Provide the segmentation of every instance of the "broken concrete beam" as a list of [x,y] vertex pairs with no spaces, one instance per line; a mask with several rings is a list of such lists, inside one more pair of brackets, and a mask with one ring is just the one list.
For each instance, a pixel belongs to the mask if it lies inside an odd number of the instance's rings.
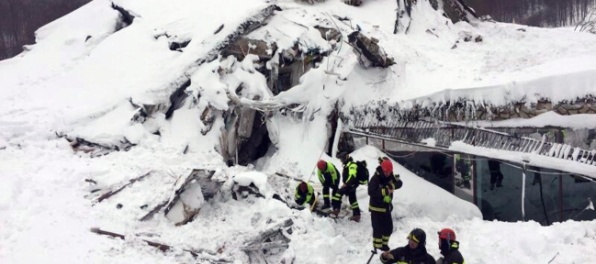
[[[238,136],[246,139],[250,138],[252,134],[254,122],[255,122],[256,110],[248,107],[240,107],[239,112],[239,117],[237,120],[238,124],[237,133]],[[260,97],[256,96],[251,100],[259,101]]]
[[180,185],[174,187],[175,191],[171,197],[155,206],[152,210],[141,218],[140,221],[145,221],[151,219],[154,214],[158,212],[163,208],[167,217],[171,210],[175,209],[173,213],[178,213],[183,216],[174,219],[172,214],[169,218],[173,218],[177,225],[185,224],[193,220],[200,210],[200,205],[197,207],[187,196],[191,196],[200,192],[201,197],[206,201],[214,197],[220,190],[223,183],[211,179],[215,172],[211,170],[195,169],[190,173]]
[[370,67],[368,66],[386,68],[394,64],[395,64],[394,60],[388,56],[378,44],[378,40],[366,36],[359,31],[355,31],[348,35],[348,40],[350,44],[354,49],[355,53],[360,56],[360,60],[361,64],[365,67]]
[[313,28],[317,29],[320,33],[322,38],[328,41],[333,40],[337,41],[338,42],[341,38],[341,33],[337,30],[332,28],[328,28],[320,26],[319,27],[318,25]]
[[222,52],[222,57],[225,58],[231,55],[237,58],[238,62],[244,60],[245,56],[249,54],[254,54],[258,56],[261,61],[267,61],[271,59],[277,51],[277,47],[276,43],[269,43],[262,40],[258,40],[250,39],[242,37],[229,45]]
[[206,56],[197,60],[194,64],[194,66],[199,66],[206,62],[210,62],[218,58],[218,57],[223,50],[241,37],[263,26],[265,22],[269,17],[273,15],[274,11],[282,11],[277,5],[270,5],[264,9],[260,11],[256,14],[248,18],[236,28],[236,30],[230,34],[223,40],[218,43],[212,50],[208,52]]
[[260,251],[264,249],[277,248],[287,248],[289,240],[283,233],[284,229],[289,229],[293,225],[293,221],[289,218],[281,222],[275,224],[265,230],[260,232],[254,237],[245,242],[241,248],[244,251]]

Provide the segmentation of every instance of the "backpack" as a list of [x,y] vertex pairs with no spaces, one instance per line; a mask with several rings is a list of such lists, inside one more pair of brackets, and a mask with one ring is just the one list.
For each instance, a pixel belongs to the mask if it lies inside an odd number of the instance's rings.
[[357,166],[357,177],[359,184],[363,185],[367,185],[369,180],[369,172],[367,168],[367,164],[366,161],[362,160],[363,161],[357,161],[355,162]]

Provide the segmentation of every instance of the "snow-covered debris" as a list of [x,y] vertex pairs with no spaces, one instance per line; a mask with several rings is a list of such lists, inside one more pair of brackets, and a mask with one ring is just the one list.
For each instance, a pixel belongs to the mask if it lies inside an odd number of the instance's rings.
[[[542,95],[554,100],[575,98],[594,93],[592,70],[596,69],[596,37],[564,29],[546,29],[479,21],[454,23],[428,0],[412,6],[408,29],[394,33],[397,6],[394,0],[364,1],[358,8],[336,0],[327,0],[311,5],[291,0],[268,1],[256,0],[200,1],[187,0],[97,0],[37,31],[39,42],[17,58],[0,62],[0,135],[0,259],[8,263],[30,263],[57,260],[63,263],[98,262],[121,263],[177,263],[198,261],[184,249],[201,249],[213,257],[241,263],[257,262],[336,263],[364,262],[370,256],[370,224],[367,188],[359,187],[357,195],[363,215],[361,223],[323,218],[306,210],[298,211],[271,197],[275,194],[287,200],[292,198],[295,180],[270,176],[279,171],[314,184],[319,189],[313,166],[321,158],[340,166],[340,161],[324,154],[332,131],[328,117],[335,111],[347,114],[352,107],[384,99],[407,106],[415,101],[430,105],[463,98],[476,102],[499,103],[522,98],[536,102]],[[401,175],[405,187],[397,191],[392,215],[396,227],[389,243],[391,247],[405,245],[404,237],[415,226],[427,231],[429,253],[438,258],[434,232],[448,226],[457,231],[467,263],[513,262],[518,263],[548,262],[559,263],[595,263],[596,257],[586,253],[595,248],[593,221],[557,223],[546,228],[534,223],[482,222],[479,210],[394,163],[395,171]],[[386,68],[363,68],[347,42],[347,35],[357,30],[375,40],[396,63]],[[68,135],[111,147],[125,140],[135,146],[100,157],[73,151],[70,144],[58,136]],[[195,169],[216,171],[213,176],[221,188],[211,193],[205,192],[206,183],[194,182],[179,196],[181,203],[170,203],[169,216],[162,215],[182,183]],[[92,206],[89,193],[100,186],[111,186],[151,170],[156,174],[127,187],[105,201]],[[253,253],[261,249],[250,243],[271,228],[284,230],[274,237],[281,248],[263,255]],[[234,183],[256,186],[264,196],[233,200],[228,188]],[[369,146],[353,153],[354,158],[367,160],[371,173],[381,152]],[[242,39],[254,40],[246,54],[223,57],[221,53]],[[126,241],[108,239],[87,231],[96,226],[125,235]],[[163,253],[146,246],[145,239],[170,245],[174,250]],[[186,225],[174,226],[183,218],[184,204],[197,214]],[[460,32],[482,37],[482,42],[460,40],[456,49],[450,49],[460,38]],[[255,166],[233,166],[236,154]],[[277,225],[292,220],[292,234]],[[138,221],[157,207],[159,213],[143,221]],[[84,179],[93,179],[98,185],[93,187]],[[488,153],[496,156],[508,153]]]

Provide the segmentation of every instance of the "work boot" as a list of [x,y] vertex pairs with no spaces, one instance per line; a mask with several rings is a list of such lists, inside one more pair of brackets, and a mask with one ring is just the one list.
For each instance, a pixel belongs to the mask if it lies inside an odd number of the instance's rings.
[[340,210],[338,209],[334,209],[333,211],[329,213],[329,217],[330,216],[334,218],[338,217],[338,216],[340,212]]
[[471,189],[471,184],[469,180],[464,180],[463,183],[463,188],[470,189]]
[[329,204],[324,204],[320,210],[322,211],[326,211],[330,210],[330,206],[331,207]]
[[362,215],[354,215],[350,217],[349,220],[355,221],[356,222],[360,222],[361,216]]

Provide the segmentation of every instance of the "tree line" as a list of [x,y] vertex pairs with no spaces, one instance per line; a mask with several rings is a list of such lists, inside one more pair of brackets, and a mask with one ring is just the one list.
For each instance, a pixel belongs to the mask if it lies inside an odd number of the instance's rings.
[[[0,60],[12,57],[20,53],[23,45],[35,43],[34,32],[40,27],[64,15],[91,1],[89,0],[0,0]],[[551,27],[575,25],[585,17],[589,11],[596,7],[596,0],[464,0],[476,10],[479,15],[489,15],[498,21],[511,22],[535,26],[547,26]]]
[[570,26],[574,25],[581,21],[592,9],[596,8],[596,0],[464,0],[476,10],[479,15],[489,15],[498,21],[505,22],[514,22],[520,24],[535,26],[551,27]]
[[40,27],[64,15],[91,1],[89,0],[0,0],[0,60],[12,57],[20,53],[23,45],[34,44],[35,40],[34,32]]

